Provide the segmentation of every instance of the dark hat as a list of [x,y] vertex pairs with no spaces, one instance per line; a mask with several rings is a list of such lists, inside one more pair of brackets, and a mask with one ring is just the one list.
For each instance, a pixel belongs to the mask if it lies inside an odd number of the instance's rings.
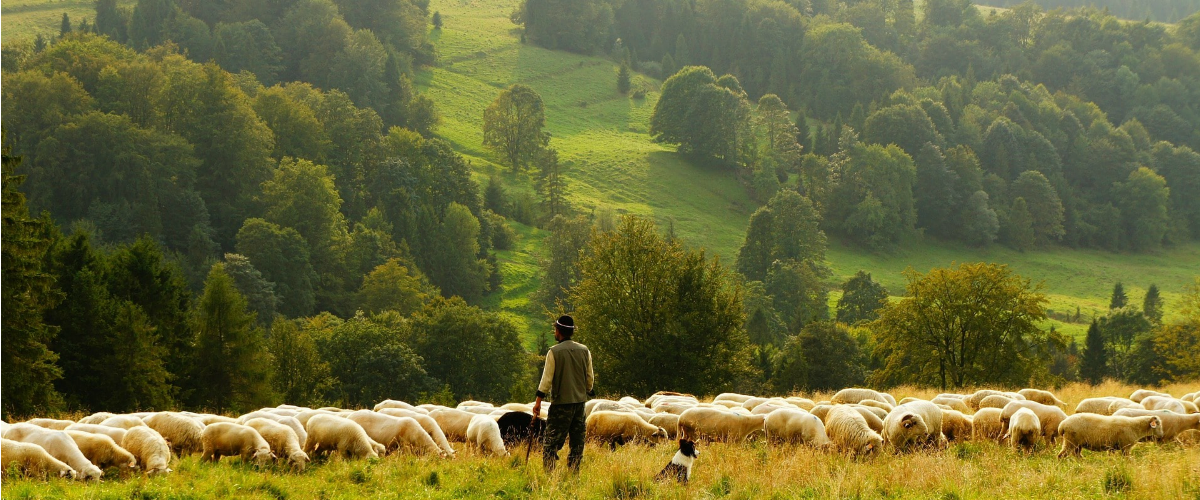
[[555,324],[557,328],[569,331],[573,331],[575,328],[574,322],[572,317],[568,315],[561,315],[557,320]]

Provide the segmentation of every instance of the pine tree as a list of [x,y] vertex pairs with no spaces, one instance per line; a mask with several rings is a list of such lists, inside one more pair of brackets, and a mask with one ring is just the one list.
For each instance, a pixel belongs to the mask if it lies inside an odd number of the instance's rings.
[[567,207],[565,199],[565,182],[561,175],[561,167],[556,149],[544,148],[536,155],[535,162],[540,174],[535,187],[542,197],[543,213],[548,221],[556,216],[565,214]]
[[1161,324],[1163,318],[1162,301],[1159,290],[1155,284],[1151,284],[1148,289],[1145,296],[1142,309],[1146,317],[1156,324]]
[[1103,337],[1096,321],[1094,319],[1087,332],[1080,368],[1080,378],[1093,385],[1101,383],[1107,372],[1107,359]]
[[269,358],[262,330],[255,326],[255,315],[248,310],[247,301],[236,289],[232,278],[226,273],[223,262],[212,266],[205,283],[204,290],[195,312],[196,346],[193,376],[195,404],[221,412],[228,409],[241,411],[265,404],[269,396]]
[[1015,249],[1022,251],[1032,248],[1035,242],[1035,237],[1032,225],[1032,218],[1028,210],[1026,202],[1024,198],[1018,197],[1014,201],[1008,217],[1005,235],[1007,243]]
[[1117,282],[1114,286],[1111,297],[1110,304],[1110,310],[1124,308],[1128,302],[1127,296],[1123,288],[1123,284],[1121,282]]
[[33,49],[35,53],[40,53],[46,49],[47,45],[47,41],[43,35],[40,33],[36,35],[34,40]]
[[676,62],[670,53],[665,53],[663,57],[661,64],[662,73],[660,77],[664,80],[673,75],[677,71]]
[[62,15],[60,27],[60,37],[64,36],[72,32],[72,27],[70,19],[67,13],[65,11]]
[[443,21],[441,16],[440,11],[435,11],[432,17],[432,24],[435,30],[440,30],[443,25]]
[[622,62],[617,74],[617,88],[620,94],[627,94],[631,87],[631,76],[628,64]]
[[683,34],[681,32],[677,37],[674,58],[675,63],[680,68],[682,68],[692,64],[690,53],[687,42]]
[[810,131],[807,122],[806,114],[804,109],[798,109],[795,123],[797,130],[797,137],[796,143],[808,149],[809,152],[813,152],[811,140],[809,136]]

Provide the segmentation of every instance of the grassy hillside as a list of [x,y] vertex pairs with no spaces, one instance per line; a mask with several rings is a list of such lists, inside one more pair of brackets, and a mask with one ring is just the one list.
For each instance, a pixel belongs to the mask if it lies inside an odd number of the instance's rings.
[[[91,24],[95,20],[95,0],[4,0],[0,7],[0,16],[2,16],[2,33],[5,41],[17,39],[32,39],[39,33],[48,39],[59,35],[62,14],[67,12],[73,26],[77,26],[80,20],[86,18]],[[120,6],[133,6],[137,0],[117,0]]]
[[[430,9],[441,12],[445,27],[430,36],[441,56],[442,65],[419,74],[420,88],[437,101],[444,120],[438,133],[474,162],[481,181],[492,173],[501,173],[508,189],[529,189],[531,177],[512,173],[495,163],[499,158],[482,146],[482,112],[501,89],[515,82],[530,85],[542,95],[547,109],[547,128],[566,166],[570,199],[583,210],[608,210],[652,216],[663,224],[673,222],[677,234],[690,245],[704,248],[730,264],[744,235],[746,224],[756,206],[730,172],[689,164],[668,148],[651,142],[646,132],[658,82],[639,76],[634,83],[650,90],[642,101],[617,94],[615,86],[615,64],[606,58],[582,56],[520,43],[519,29],[507,19],[517,0],[433,0]],[[1132,255],[1062,249],[1021,253],[996,245],[983,249],[926,240],[890,254],[877,254],[833,241],[828,258],[838,283],[861,269],[869,271],[894,294],[902,294],[908,267],[920,272],[958,262],[989,261],[1009,264],[1016,272],[1044,284],[1054,312],[1074,312],[1078,305],[1085,319],[1106,310],[1112,283],[1122,280],[1132,300],[1139,305],[1146,286],[1156,282],[1170,305],[1200,267],[1200,244],[1193,244],[1156,254]],[[500,253],[505,282],[503,294],[490,300],[518,320],[538,329],[542,316],[526,312],[526,292],[537,289],[538,244],[545,232],[521,226],[522,242],[516,250]],[[1069,334],[1082,335],[1087,325],[1051,322]]]

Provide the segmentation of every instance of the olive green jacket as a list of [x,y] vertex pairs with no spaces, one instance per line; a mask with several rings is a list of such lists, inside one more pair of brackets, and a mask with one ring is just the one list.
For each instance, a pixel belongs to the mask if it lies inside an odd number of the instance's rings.
[[553,404],[585,403],[593,393],[594,379],[591,354],[587,347],[571,340],[564,340],[549,349],[546,355],[544,371],[536,395],[545,398]]

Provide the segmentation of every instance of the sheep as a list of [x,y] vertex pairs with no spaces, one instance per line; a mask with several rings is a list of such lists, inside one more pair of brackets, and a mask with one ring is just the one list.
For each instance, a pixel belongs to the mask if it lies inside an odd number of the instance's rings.
[[1190,402],[1196,402],[1196,398],[1197,394],[1200,394],[1200,393],[1194,392],[1193,393],[1189,393],[1179,398],[1180,400]]
[[941,393],[937,395],[936,394],[935,398],[943,398],[964,400],[970,396],[968,395],[953,393]]
[[1066,403],[1057,398],[1054,394],[1048,391],[1029,388],[1025,388],[1017,392],[1027,400],[1036,402],[1044,405],[1055,406],[1062,408],[1066,408]]
[[0,439],[0,470],[7,471],[17,463],[20,469],[24,473],[32,475],[54,475],[61,477],[75,479],[78,473],[67,464],[51,455],[43,448],[36,444],[20,442],[8,439]]
[[256,430],[268,444],[277,458],[286,458],[296,470],[302,471],[309,460],[308,456],[302,449],[298,437],[292,428],[278,422],[264,418],[254,418],[245,422],[245,425]]
[[808,411],[815,407],[815,402],[810,399],[795,397],[789,397],[784,399],[785,401],[801,409]]
[[632,408],[625,404],[617,401],[597,398],[586,401],[584,409],[585,417],[596,411],[632,411]]
[[180,456],[189,455],[202,451],[201,436],[207,426],[194,419],[178,413],[168,412],[160,412],[149,416],[143,420],[147,425],[158,432],[170,443],[173,452]]
[[990,395],[985,397],[976,405],[976,409],[989,408],[1002,408],[1014,400],[1006,395]]
[[656,413],[669,413],[678,415],[682,415],[687,410],[698,407],[698,404],[675,402],[660,402],[655,404],[652,408]]
[[472,400],[465,400],[467,401],[460,402],[457,406],[458,409],[463,409],[467,407],[483,407],[494,408],[494,405],[491,403]]
[[205,427],[202,433],[202,460],[217,462],[223,456],[239,456],[244,463],[253,459],[257,465],[262,466],[276,458],[266,440],[252,427],[240,424],[226,423],[218,423]]
[[1169,394],[1150,390],[1142,389],[1134,391],[1128,399],[1136,403],[1141,403],[1144,398],[1153,396],[1158,397],[1171,398],[1173,397]]
[[1138,409],[1146,409],[1140,403],[1136,403],[1130,400],[1119,398],[1114,400],[1109,404],[1106,415],[1110,415],[1121,409],[1129,408]]
[[1166,410],[1181,414],[1185,414],[1189,413],[1182,401],[1170,397],[1154,396],[1146,396],[1139,402],[1146,410]]
[[648,397],[644,402],[645,406],[652,407],[660,401],[663,400],[671,400],[685,402],[689,402],[693,404],[700,403],[694,395],[670,391],[659,391]]
[[952,410],[942,409],[942,432],[948,441],[961,441],[971,439],[973,432],[973,424],[972,417],[956,410]]
[[970,409],[962,398],[954,398],[939,396],[931,400],[932,403],[945,406],[965,414],[970,413]]
[[940,445],[944,440],[942,433],[942,410],[932,403],[923,401],[916,401],[901,405],[891,412],[883,422],[883,439],[897,449],[903,451],[913,446],[924,445]]
[[642,401],[637,400],[637,399],[630,396],[623,396],[618,402],[629,406],[635,408],[641,407],[645,407]]
[[884,419],[887,415],[886,412],[882,418],[879,415],[873,408],[859,405],[847,405],[859,412],[864,418],[871,429],[877,432],[882,433],[884,426]]
[[824,422],[828,413],[833,407],[833,405],[817,405],[809,410],[813,415],[818,417]]
[[116,443],[114,439],[104,434],[97,434],[74,430],[66,430],[67,435],[72,439],[86,458],[94,465],[102,469],[110,467],[117,467],[122,470],[133,469],[137,467],[137,460],[133,455]]
[[805,410],[784,408],[770,413],[763,424],[767,439],[773,442],[784,442],[801,444],[821,448],[833,446],[826,433],[825,424],[818,418]]
[[325,410],[305,410],[293,417],[307,429],[308,421],[313,417],[319,415],[339,416],[339,413]]
[[508,452],[505,447],[500,431],[498,423],[494,420],[484,415],[477,415],[471,419],[466,432],[467,441],[471,443],[484,452],[494,455],[501,456],[507,456]]
[[302,450],[311,457],[315,457],[318,452],[325,454],[335,451],[339,452],[346,458],[377,458],[385,450],[383,446],[371,439],[361,425],[351,420],[334,415],[326,414],[320,414],[311,416],[306,426],[308,436]]
[[989,440],[998,441],[1003,434],[1003,426],[1001,420],[1002,410],[995,408],[986,408],[978,410],[972,417],[973,440]]
[[1163,434],[1158,440],[1162,442],[1175,440],[1182,433],[1189,430],[1200,430],[1200,414],[1193,414],[1183,415],[1166,410],[1150,410],[1129,408],[1116,411],[1113,416],[1135,417],[1148,416],[1156,416],[1161,419]]
[[859,403],[863,400],[868,399],[888,403],[894,405],[894,401],[889,401],[883,394],[873,390],[864,388],[847,388],[840,391],[833,396],[831,402],[835,404],[846,404]]
[[131,415],[114,415],[104,420],[99,424],[106,426],[120,428],[128,430],[134,427],[145,426],[146,425],[141,418]]
[[78,420],[77,423],[82,424],[100,424],[105,420],[110,417],[115,416],[114,414],[107,412],[97,412],[85,417]]
[[1187,413],[1200,413],[1200,408],[1197,404],[1190,401],[1182,401],[1181,401],[1187,410]]
[[748,400],[753,398],[753,396],[746,395],[734,393],[723,393],[714,398],[713,402],[724,401],[726,400],[735,402],[739,404],[743,403]]
[[410,410],[414,410],[418,408],[406,402],[397,400],[388,399],[376,404],[373,408],[374,412],[387,408],[396,408]]
[[1042,435],[1047,442],[1054,442],[1058,435],[1058,430],[1060,423],[1068,417],[1060,407],[1038,403],[1034,401],[1012,401],[1002,409],[1001,418],[1001,427],[1007,431],[1012,416],[1021,409],[1029,409],[1037,416],[1042,427]]
[[1004,395],[1004,393],[1000,391],[990,390],[980,390],[963,399],[964,401],[970,409],[977,410],[980,408],[980,404],[986,397],[994,395]]
[[1163,427],[1159,416],[1128,417],[1120,416],[1105,416],[1085,413],[1069,416],[1060,426],[1063,444],[1058,457],[1062,458],[1069,455],[1080,456],[1080,449],[1099,450],[1120,449],[1126,456],[1135,443],[1147,437],[1159,438],[1163,437]]
[[1014,449],[1022,449],[1030,452],[1036,445],[1043,433],[1042,424],[1037,415],[1029,408],[1021,407],[1010,417],[1007,432],[1000,440],[1009,439]]
[[155,475],[169,473],[173,471],[168,467],[171,455],[169,444],[158,432],[147,426],[136,426],[128,430],[120,445],[136,457],[138,462],[142,469],[148,475]]
[[742,402],[739,406],[752,411],[758,406],[771,402],[772,400],[768,398],[754,397]]
[[882,419],[886,418],[890,411],[880,408],[868,405],[854,404],[855,405],[850,405],[860,410],[860,412],[867,412],[872,414],[882,420]]
[[74,478],[80,480],[99,479],[104,472],[89,461],[72,438],[65,431],[53,430],[26,423],[14,424],[4,437],[10,440],[39,445],[52,456],[68,465],[78,473]]
[[466,406],[464,407],[460,407],[459,410],[477,415],[491,415],[499,409],[491,406]]
[[654,443],[662,441],[668,438],[667,430],[649,423],[636,414],[610,411],[596,411],[586,417],[586,434],[589,438],[609,444],[614,448],[619,445],[631,442],[649,442]]
[[442,430],[447,438],[459,441],[467,441],[467,430],[471,421],[475,415],[471,413],[460,410],[447,408],[430,411],[430,417],[434,419]]
[[68,427],[76,422],[69,420],[64,420],[45,418],[34,418],[24,423],[27,423],[48,429],[55,430],[64,430]]
[[649,424],[662,428],[667,432],[669,439],[675,440],[679,438],[679,415],[667,413],[652,414],[649,418],[644,418]]
[[511,402],[505,404],[500,407],[500,409],[511,411],[522,412],[532,414],[532,404]]
[[245,422],[254,418],[264,418],[290,427],[297,436],[298,441],[302,443],[307,440],[307,432],[303,423],[295,417],[279,415],[268,412],[254,412],[241,416],[235,423],[245,424]]
[[923,399],[915,397],[906,397],[899,400],[899,404],[903,404],[914,401],[922,401]]
[[886,413],[890,412],[894,409],[894,405],[884,402],[872,400],[861,400],[859,405],[871,407],[883,410]]
[[850,407],[842,405],[830,407],[824,422],[827,435],[836,448],[854,455],[870,455],[878,453],[882,447],[883,439],[878,433],[870,429],[861,414]]
[[765,415],[744,415],[712,408],[692,408],[683,412],[680,416],[679,424],[681,433],[690,439],[701,438],[724,441],[742,441],[748,439],[754,432],[762,432]]
[[404,447],[420,454],[427,454],[444,457],[444,453],[416,420],[408,417],[397,417],[368,410],[358,410],[346,416],[347,419],[358,423],[372,440],[384,445],[386,452],[394,451]]
[[237,423],[237,419],[221,415],[207,414],[199,414],[192,417],[201,423],[206,426],[216,423]]
[[412,418],[418,422],[421,426],[431,437],[445,455],[450,457],[454,456],[456,452],[449,443],[445,434],[436,420],[428,414],[413,410],[409,410],[398,408],[385,408],[378,411],[381,413],[398,417],[407,417]]
[[783,403],[773,402],[757,405],[751,412],[752,415],[768,415],[773,412],[780,409],[799,409],[792,405]]
[[87,424],[77,423],[70,426],[64,430],[88,432],[95,434],[102,434],[107,436],[114,440],[117,444],[122,442],[127,432],[125,429],[103,426],[96,424]]

